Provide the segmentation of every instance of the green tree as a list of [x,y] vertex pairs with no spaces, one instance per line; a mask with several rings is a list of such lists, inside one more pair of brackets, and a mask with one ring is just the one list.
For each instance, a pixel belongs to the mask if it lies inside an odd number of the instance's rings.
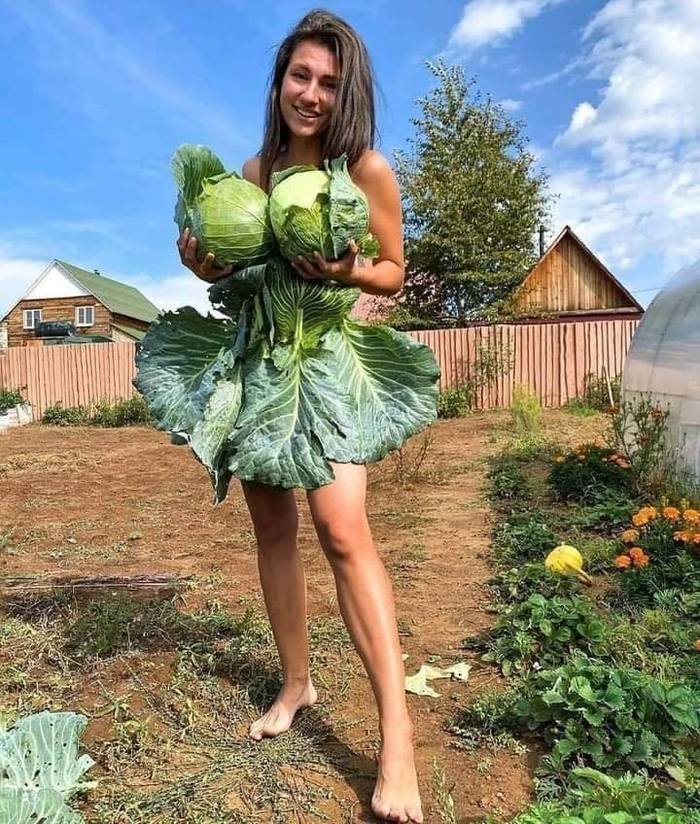
[[422,115],[411,120],[415,128],[408,152],[396,151],[397,175],[402,192],[405,224],[407,273],[405,287],[397,315],[407,325],[420,321],[429,325],[461,324],[470,318],[494,316],[536,260],[535,236],[539,226],[549,224],[546,174],[535,170],[535,157],[526,150],[527,139],[522,135],[523,121],[512,121],[501,106],[473,91],[474,80],[466,81],[462,67],[426,63],[438,82],[438,86],[418,101]]

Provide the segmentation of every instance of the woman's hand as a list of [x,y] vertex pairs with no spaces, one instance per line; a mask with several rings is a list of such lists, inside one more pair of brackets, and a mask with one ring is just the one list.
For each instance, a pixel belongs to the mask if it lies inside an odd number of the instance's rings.
[[359,250],[355,240],[351,240],[347,252],[339,259],[332,261],[326,261],[318,252],[314,252],[314,260],[310,261],[300,256],[292,264],[299,275],[306,280],[331,279],[347,285],[358,286],[366,277],[372,266],[371,262],[359,256]]
[[182,264],[191,270],[199,278],[208,282],[212,283],[230,274],[233,270],[233,266],[220,267],[214,265],[215,255],[210,252],[205,255],[204,260],[200,262],[197,257],[197,238],[192,236],[189,228],[184,228],[176,243]]

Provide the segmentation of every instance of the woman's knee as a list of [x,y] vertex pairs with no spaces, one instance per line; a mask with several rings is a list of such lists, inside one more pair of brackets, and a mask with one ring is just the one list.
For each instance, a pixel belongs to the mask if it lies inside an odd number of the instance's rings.
[[364,515],[359,515],[349,518],[338,518],[316,519],[316,529],[320,543],[331,564],[350,562],[369,550],[373,551],[373,547],[367,519]]

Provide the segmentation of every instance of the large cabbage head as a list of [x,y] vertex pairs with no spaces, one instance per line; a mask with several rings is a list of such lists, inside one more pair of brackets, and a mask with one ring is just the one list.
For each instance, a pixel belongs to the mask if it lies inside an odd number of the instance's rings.
[[218,157],[206,147],[187,144],[178,149],[172,160],[173,173],[179,189],[175,220],[180,230],[187,226],[198,240],[198,251],[200,257],[209,252],[215,254],[215,263],[220,266],[232,264],[236,269],[264,262],[275,250],[275,242],[269,222],[268,197],[262,189],[233,172],[227,172]]
[[327,260],[337,259],[345,253],[352,239],[356,240],[363,256],[376,257],[378,250],[377,242],[369,232],[369,206],[365,193],[353,183],[348,172],[346,159],[345,155],[334,160],[326,161],[324,171],[312,166],[295,166],[272,175],[273,188],[269,200],[269,212],[273,231],[282,254],[290,260],[300,256],[312,259],[316,250]]

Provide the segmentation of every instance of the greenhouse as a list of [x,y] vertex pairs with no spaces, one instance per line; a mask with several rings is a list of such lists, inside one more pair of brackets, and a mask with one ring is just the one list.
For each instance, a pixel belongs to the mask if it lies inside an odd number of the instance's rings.
[[679,271],[652,302],[642,319],[632,341],[626,362],[623,377],[623,398],[630,400],[643,394],[648,395],[669,411],[669,447],[678,451],[678,455],[700,478],[700,262]]

